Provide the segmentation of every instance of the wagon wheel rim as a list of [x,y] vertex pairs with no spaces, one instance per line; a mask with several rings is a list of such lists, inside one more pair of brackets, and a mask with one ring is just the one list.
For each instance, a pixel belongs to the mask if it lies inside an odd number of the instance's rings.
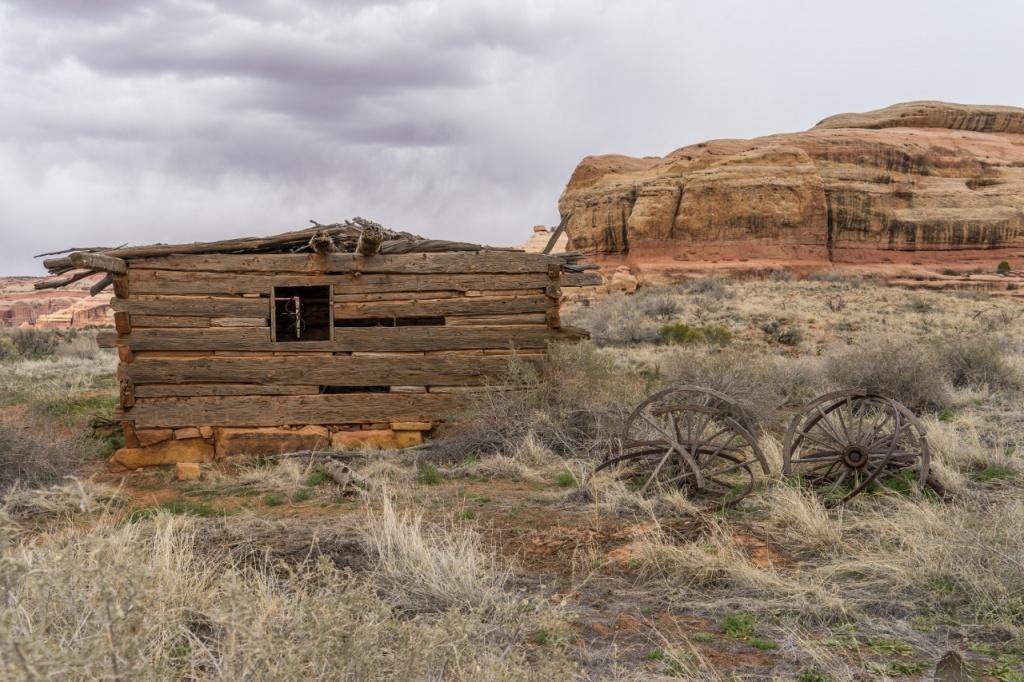
[[755,436],[732,415],[740,411],[728,397],[708,389],[685,386],[660,391],[641,403],[628,418],[624,432],[622,453],[602,463],[596,470],[617,467],[619,477],[632,481],[643,496],[654,490],[677,489],[689,498],[708,503],[702,505],[705,509],[722,508],[736,504],[752,490],[756,479],[755,469],[759,468],[764,475],[768,475],[769,467]]
[[673,404],[711,408],[727,416],[731,417],[749,431],[754,432],[753,424],[755,420],[744,406],[729,396],[716,390],[692,385],[681,385],[668,388],[653,394],[639,404],[627,418],[624,426],[622,441],[643,440],[643,436],[636,433],[638,421],[643,413],[658,405]]
[[616,478],[630,483],[643,494],[677,490],[704,512],[732,507],[746,497],[753,489],[757,479],[756,469],[758,462],[739,448],[731,448],[728,452],[715,447],[701,447],[695,454],[700,467],[701,481],[700,485],[693,469],[676,456],[674,447],[658,441],[632,442],[627,452],[604,462],[596,468],[595,472],[607,469],[615,471]]
[[797,477],[828,500],[827,506],[842,504],[877,483],[882,485],[901,479],[908,480],[914,492],[920,492],[928,476],[929,454],[924,427],[912,412],[896,400],[875,394],[859,392],[836,392],[819,398],[805,406],[793,419],[786,436],[783,473],[790,477]]

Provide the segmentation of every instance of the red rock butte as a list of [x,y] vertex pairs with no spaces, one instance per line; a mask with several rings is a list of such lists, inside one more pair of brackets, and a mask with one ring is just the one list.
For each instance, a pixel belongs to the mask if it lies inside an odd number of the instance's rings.
[[755,138],[714,140],[680,148],[663,157],[588,156],[579,163],[559,201],[573,248],[606,256],[606,263],[651,264],[746,263],[761,261],[804,265],[986,263],[1024,258],[1024,109],[1001,106],[977,106],[924,101],[905,103],[866,113],[841,114],[827,118],[808,131]]

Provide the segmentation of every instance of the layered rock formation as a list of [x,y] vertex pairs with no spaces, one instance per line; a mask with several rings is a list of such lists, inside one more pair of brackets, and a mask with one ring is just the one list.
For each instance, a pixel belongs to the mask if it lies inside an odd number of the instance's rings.
[[910,102],[863,114],[844,114],[827,118],[809,131],[743,140],[715,140],[681,148],[663,157],[593,156],[578,165],[560,199],[560,213],[570,215],[567,228],[573,248],[598,253],[673,257],[677,260],[736,259],[830,260],[836,262],[897,262],[923,259],[962,259],[969,254],[1024,256],[1024,108],[971,106],[931,102]]
[[60,289],[35,290],[34,284],[49,278],[19,277],[0,278],[0,327],[77,328],[112,325],[113,313],[108,296],[90,297],[89,288],[102,276],[96,275],[79,281]]

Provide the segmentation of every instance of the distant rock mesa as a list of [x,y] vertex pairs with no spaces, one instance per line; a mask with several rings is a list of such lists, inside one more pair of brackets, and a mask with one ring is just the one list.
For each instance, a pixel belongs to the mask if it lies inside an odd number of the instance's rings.
[[635,158],[611,155],[585,157],[575,170],[559,201],[560,214],[570,216],[567,226],[572,248],[603,254],[649,255],[677,260],[734,259],[822,260],[853,263],[956,259],[971,251],[998,252],[1024,249],[1024,109],[999,106],[973,106],[935,102],[909,102],[872,112],[831,116],[806,132],[773,135],[749,140],[723,139],[683,147],[663,157]]

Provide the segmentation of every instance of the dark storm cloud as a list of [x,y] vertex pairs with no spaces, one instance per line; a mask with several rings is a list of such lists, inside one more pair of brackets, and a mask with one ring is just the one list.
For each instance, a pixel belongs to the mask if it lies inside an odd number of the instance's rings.
[[128,0],[0,0],[0,263],[0,273],[39,271],[27,255],[81,241],[178,241],[267,232],[360,214],[434,236],[508,244],[524,240],[533,222],[557,222],[556,199],[577,161],[588,153],[660,154],[711,137],[746,136],[808,127],[828,114],[923,98],[1020,105],[1016,84],[992,65],[1015,63],[1021,10],[1015,3],[989,3],[987,13],[965,12],[960,3],[863,1],[855,12],[795,0],[770,3],[637,0]]

